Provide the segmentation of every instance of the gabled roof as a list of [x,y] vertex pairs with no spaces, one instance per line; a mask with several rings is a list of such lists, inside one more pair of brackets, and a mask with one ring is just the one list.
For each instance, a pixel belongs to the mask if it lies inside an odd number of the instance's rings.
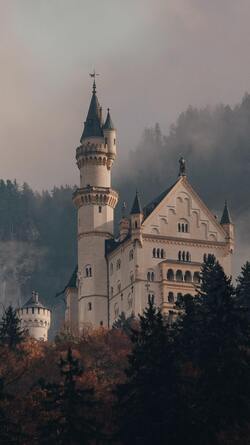
[[222,225],[227,224],[231,224],[232,222],[232,221],[229,211],[227,204],[227,201],[225,201],[224,209],[223,212],[222,217],[220,222]]
[[131,210],[130,214],[139,214],[143,213],[140,201],[138,192],[136,190],[136,193],[133,204]]
[[105,123],[103,127],[103,129],[108,130],[114,130],[115,128],[111,118],[109,109],[108,107],[108,111]]
[[173,185],[169,187],[165,190],[153,200],[143,208],[144,220],[148,217],[163,199],[165,198],[175,185],[180,179],[181,178],[178,178]]
[[81,138],[80,143],[83,139],[87,137],[103,137],[102,123],[101,112],[101,108],[97,97],[96,92],[95,82],[94,81],[92,96],[87,116],[86,120],[84,124],[84,129]]

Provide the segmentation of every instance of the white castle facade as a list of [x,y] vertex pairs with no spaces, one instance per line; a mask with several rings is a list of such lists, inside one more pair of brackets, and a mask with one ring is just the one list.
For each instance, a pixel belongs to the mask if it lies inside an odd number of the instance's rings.
[[86,326],[99,327],[110,327],[123,311],[127,317],[142,312],[151,297],[164,314],[172,314],[175,302],[179,295],[195,294],[199,278],[200,267],[206,255],[214,254],[224,268],[226,274],[231,275],[231,265],[234,246],[234,229],[226,203],[220,223],[202,201],[190,184],[187,178],[184,158],[180,159],[179,177],[173,184],[143,209],[137,193],[129,217],[123,216],[119,224],[119,236],[114,238],[114,210],[118,201],[118,193],[111,187],[111,172],[116,156],[116,133],[109,111],[104,124],[102,120],[102,111],[97,98],[95,80],[92,97],[80,144],[76,151],[76,159],[80,174],[80,187],[76,190],[73,199],[78,212],[78,267],[73,275],[66,292],[67,307],[66,312],[66,323],[80,331]]

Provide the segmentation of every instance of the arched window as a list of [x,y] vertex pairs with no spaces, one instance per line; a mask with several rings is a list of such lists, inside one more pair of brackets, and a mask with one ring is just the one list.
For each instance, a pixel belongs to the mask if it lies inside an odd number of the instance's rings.
[[88,311],[91,311],[92,309],[92,304],[90,301],[88,304]]
[[198,284],[199,282],[200,284],[200,273],[198,272],[194,272],[193,279],[194,283]]
[[91,265],[86,265],[85,268],[85,277],[88,278],[92,277],[92,269]]
[[133,260],[134,256],[134,252],[133,249],[129,251],[129,261]]
[[181,219],[179,223],[178,221],[178,232],[183,233],[188,233],[189,231],[189,226],[188,222],[184,219],[182,219],[182,221]]
[[148,296],[148,305],[150,303],[154,304],[155,297],[153,293],[149,293]]
[[164,250],[165,249],[161,249],[161,258],[164,258],[165,257]]
[[153,248],[153,256],[155,259],[156,255],[156,250],[157,249]]
[[182,254],[180,250],[178,253],[178,259],[180,262],[182,258]]
[[186,271],[184,277],[184,281],[187,282],[191,282],[192,280],[192,276],[190,271]]
[[154,281],[155,276],[153,271],[148,271],[147,276],[147,281],[152,281],[150,282]]
[[178,293],[177,296],[177,302],[179,302],[182,298],[182,293]]
[[176,275],[176,281],[183,281],[183,274],[181,270],[177,270]]
[[114,314],[115,318],[118,318],[119,314],[119,308],[118,303],[115,303],[114,306]]
[[174,281],[174,273],[172,269],[168,269],[167,274],[167,279],[170,281]]
[[182,253],[182,261],[185,261],[186,257],[186,255],[184,251]]
[[188,252],[186,252],[186,260],[187,262],[191,262],[191,254]]
[[169,292],[168,295],[168,302],[173,304],[174,302],[174,293],[173,292]]
[[134,225],[135,227],[135,229],[137,229],[138,225],[136,220]]
[[128,305],[128,309],[131,309],[133,305],[133,298],[131,294],[129,292],[127,299]]
[[118,271],[121,267],[121,261],[119,258],[116,263],[116,268]]
[[157,252],[157,258],[160,258],[160,249],[158,247]]

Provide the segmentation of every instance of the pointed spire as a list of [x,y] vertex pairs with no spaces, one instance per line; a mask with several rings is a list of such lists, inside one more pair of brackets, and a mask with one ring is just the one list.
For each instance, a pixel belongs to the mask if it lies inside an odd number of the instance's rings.
[[103,137],[102,122],[101,109],[96,93],[96,86],[95,77],[93,83],[92,96],[87,116],[86,120],[84,124],[84,128],[82,136],[80,142],[86,137]]
[[143,214],[142,209],[139,197],[138,191],[136,191],[136,196],[135,196],[133,204],[131,210],[130,214]]
[[225,203],[224,208],[222,216],[220,223],[220,224],[224,225],[225,224],[232,224],[232,220],[230,215],[227,203],[227,201],[225,201]]
[[110,110],[108,107],[107,111],[107,115],[105,123],[103,127],[103,129],[110,130],[114,130],[115,128],[110,115]]

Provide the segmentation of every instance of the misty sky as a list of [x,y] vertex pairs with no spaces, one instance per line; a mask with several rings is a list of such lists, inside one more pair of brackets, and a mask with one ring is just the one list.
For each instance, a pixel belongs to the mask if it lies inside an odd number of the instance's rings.
[[91,82],[88,74],[94,67],[102,74],[98,80],[98,97],[104,109],[110,105],[113,119],[118,129],[119,150],[120,156],[126,156],[130,149],[136,146],[144,128],[158,121],[165,132],[181,111],[185,110],[189,104],[201,106],[223,102],[232,105],[240,101],[245,91],[250,91],[250,29],[250,0],[90,0],[0,0],[0,53],[1,69],[0,120],[1,148],[0,177],[27,181],[34,189],[50,188],[54,185],[78,183],[78,173],[74,159],[76,147],[79,141],[90,98]]

